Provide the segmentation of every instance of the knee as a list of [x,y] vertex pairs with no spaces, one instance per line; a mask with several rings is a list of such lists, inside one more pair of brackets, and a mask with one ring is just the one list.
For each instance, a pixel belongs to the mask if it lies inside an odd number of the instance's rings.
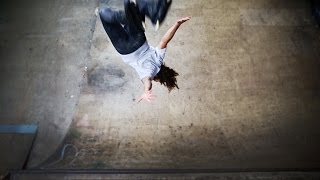
[[101,15],[110,16],[111,14],[111,9],[107,8],[99,8],[99,14]]
[[107,8],[99,8],[99,14],[102,19],[108,22],[111,21],[112,21],[113,11],[111,9]]

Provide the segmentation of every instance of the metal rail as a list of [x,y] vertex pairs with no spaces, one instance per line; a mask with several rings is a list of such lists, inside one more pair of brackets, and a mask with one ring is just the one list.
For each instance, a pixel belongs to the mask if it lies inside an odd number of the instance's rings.
[[52,169],[50,170],[36,169],[21,171],[13,171],[10,173],[19,174],[200,174],[223,173],[266,173],[270,172],[275,173],[294,173],[298,172],[309,173],[320,173],[320,168],[233,168],[227,169],[103,169],[99,170],[95,169]]

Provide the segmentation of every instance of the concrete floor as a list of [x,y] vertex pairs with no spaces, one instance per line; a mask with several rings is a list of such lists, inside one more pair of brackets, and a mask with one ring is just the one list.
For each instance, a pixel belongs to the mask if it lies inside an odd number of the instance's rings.
[[[149,24],[146,34],[151,45],[157,45],[165,31],[181,16],[193,15],[193,19],[180,29],[169,46],[166,57],[166,63],[180,73],[178,81],[181,90],[176,90],[169,94],[165,88],[155,83],[154,89],[157,99],[153,104],[143,103],[138,104],[133,101],[142,93],[142,85],[133,69],[124,64],[110,43],[99,21],[97,21],[90,53],[91,57],[86,78],[88,83],[83,87],[75,117],[65,142],[73,144],[79,149],[78,154],[71,150],[66,159],[55,167],[92,168],[224,168],[239,167],[243,168],[294,167],[319,167],[320,163],[319,124],[320,111],[319,50],[319,29],[315,28],[309,13],[308,1],[281,1],[219,0],[211,1],[175,0],[168,17],[158,32],[154,32]],[[121,8],[121,1],[110,1],[106,5]]]
[[0,120],[1,124],[8,124],[35,123],[39,124],[39,129],[29,166],[35,166],[44,161],[53,153],[54,153],[63,140],[72,120],[76,107],[79,98],[85,64],[89,57],[89,51],[96,17],[92,13],[97,5],[97,1],[77,0],[66,1],[62,0],[44,0],[16,1],[6,0],[0,2],[0,57],[2,64],[0,68]]
[[[38,11],[31,11],[30,22],[39,22],[39,28],[25,32],[19,28],[16,34],[25,35],[12,40],[1,32],[1,57],[10,57],[1,68],[1,121],[6,122],[19,122],[24,121],[40,123],[40,131],[29,167],[36,166],[50,156],[59,147],[59,151],[66,144],[72,144],[79,148],[77,152],[68,148],[65,159],[50,168],[266,168],[297,167],[301,168],[320,167],[319,121],[320,115],[320,33],[311,16],[308,1],[296,0],[174,0],[171,11],[158,32],[153,31],[149,22],[146,33],[150,44],[156,46],[167,29],[181,16],[193,15],[193,19],[182,27],[169,45],[166,56],[166,64],[179,72],[178,83],[181,90],[175,90],[170,93],[163,87],[154,83],[154,92],[158,98],[153,104],[133,102],[142,92],[142,85],[133,69],[123,63],[108,39],[99,20],[94,26],[95,19],[92,13],[97,1],[75,0],[69,3],[55,0],[52,6],[37,1],[39,7]],[[111,0],[101,2],[99,6],[111,6],[121,8],[121,1]],[[56,13],[48,19],[35,15],[47,11]],[[49,160],[40,166],[48,164],[59,158],[58,151]],[[63,143],[60,143],[69,127],[69,131]],[[7,46],[12,48],[12,52],[7,50]],[[2,27],[1,31],[10,32]]]

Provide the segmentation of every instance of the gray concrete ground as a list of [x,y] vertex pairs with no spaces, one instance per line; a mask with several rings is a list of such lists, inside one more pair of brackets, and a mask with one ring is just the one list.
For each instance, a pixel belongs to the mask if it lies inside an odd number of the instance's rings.
[[[175,0],[166,20],[158,32],[154,32],[149,22],[146,33],[150,44],[156,46],[167,29],[180,17],[192,15],[193,19],[182,27],[169,45],[166,56],[166,64],[179,72],[178,84],[181,90],[175,90],[169,94],[166,89],[158,84],[154,84],[154,93],[158,96],[153,104],[133,102],[142,92],[142,85],[133,69],[123,63],[108,39],[99,20],[95,23],[93,12],[97,1],[74,0],[70,1],[35,1],[1,5],[1,59],[3,63],[1,67],[0,123],[39,122],[40,130],[29,167],[35,166],[47,159],[59,146],[70,143],[78,148],[76,152],[69,149],[64,160],[56,164],[52,168],[237,168],[299,167],[304,168],[320,166],[319,122],[320,112],[320,79],[319,62],[320,34],[311,17],[308,2],[300,0]],[[105,6],[121,7],[122,1],[110,0],[99,4]],[[73,118],[66,140],[60,144]],[[52,163],[58,156],[54,155],[51,160]]]
[[[82,81],[85,64],[88,60],[93,30],[96,19],[93,12],[97,5],[97,1],[79,0],[66,1],[62,0],[55,1],[50,0],[12,1],[6,0],[0,2],[0,57],[1,61],[0,72],[0,120],[1,124],[39,123],[39,129],[29,166],[35,166],[47,159],[56,149],[61,143],[68,129],[74,115],[80,92],[80,86]],[[15,148],[19,148],[18,144]]]
[[[167,29],[180,17],[191,15],[192,19],[181,27],[168,47],[165,63],[180,73],[178,81],[181,90],[174,90],[170,95],[165,88],[155,82],[154,89],[157,99],[153,104],[143,103],[138,104],[134,101],[142,92],[142,85],[133,69],[123,63],[108,39],[99,20],[96,24],[86,78],[88,83],[83,87],[74,119],[65,143],[74,144],[78,149],[77,153],[71,149],[65,160],[51,168],[233,168],[248,168],[293,167],[307,168],[320,166],[319,122],[320,112],[319,30],[315,26],[311,16],[308,1],[248,0],[214,0],[210,1],[174,0],[171,11],[158,32],[154,32],[149,22],[146,33],[150,44],[156,46]],[[122,8],[121,1],[111,1],[100,5]]]

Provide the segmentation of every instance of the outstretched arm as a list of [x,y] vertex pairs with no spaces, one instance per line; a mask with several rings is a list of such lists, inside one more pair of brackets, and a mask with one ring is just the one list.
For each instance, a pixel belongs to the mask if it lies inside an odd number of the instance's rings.
[[191,19],[191,16],[187,17],[185,17],[180,19],[166,32],[161,41],[159,45],[159,48],[162,49],[167,47],[167,45],[173,37],[178,29],[179,29],[180,25],[187,21]]
[[[167,45],[173,37],[178,29],[179,29],[180,25],[187,21],[191,19],[191,16],[183,18],[182,18],[177,21],[166,33],[163,37],[160,43],[159,48],[162,49],[167,47]],[[143,100],[145,100],[149,102],[151,102],[155,97],[152,93],[151,88],[152,90],[152,81],[151,77],[146,77],[141,81],[143,81],[144,87],[144,92],[142,96],[137,100],[139,102]]]

